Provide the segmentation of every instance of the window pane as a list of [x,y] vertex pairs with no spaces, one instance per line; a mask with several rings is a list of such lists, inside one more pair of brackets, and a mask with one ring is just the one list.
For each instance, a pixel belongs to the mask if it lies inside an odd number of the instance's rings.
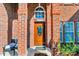
[[38,12],[36,12],[36,18],[40,18],[40,15],[39,17],[40,13]]
[[76,33],[76,39],[78,43],[79,41],[79,32]]
[[66,43],[73,42],[74,42],[74,33],[72,32],[67,32],[63,35],[65,35],[65,41]]
[[79,41],[79,22],[77,22],[76,25],[76,39],[78,43]]
[[44,18],[44,12],[40,13],[42,14],[42,18]]
[[44,18],[44,12],[41,12],[39,11],[35,13],[36,18],[41,19],[39,18]]
[[65,25],[65,31],[73,31],[73,23],[71,22],[66,22]]
[[35,10],[35,17],[38,19],[44,18],[44,12],[43,8],[39,7]]
[[70,42],[74,42],[74,27],[72,26],[74,26],[73,22],[66,22],[65,25],[65,31],[64,35],[65,37],[65,41],[66,43]]

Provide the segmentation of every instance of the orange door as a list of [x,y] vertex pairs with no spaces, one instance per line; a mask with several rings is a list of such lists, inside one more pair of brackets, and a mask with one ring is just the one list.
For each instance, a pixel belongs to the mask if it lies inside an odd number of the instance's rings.
[[34,26],[34,45],[37,46],[42,46],[43,45],[44,35],[44,30],[43,32],[44,28],[44,23],[35,23]]

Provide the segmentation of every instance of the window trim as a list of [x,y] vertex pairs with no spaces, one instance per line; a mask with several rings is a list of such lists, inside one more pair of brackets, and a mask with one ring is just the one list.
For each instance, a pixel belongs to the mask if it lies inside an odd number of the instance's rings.
[[63,43],[64,40],[63,39],[63,23],[61,22],[59,22],[62,23],[62,25],[60,23],[60,27],[61,25],[62,27],[62,31],[59,32],[62,32],[62,42],[60,39],[60,43]]
[[[63,33],[63,30],[65,30],[65,29],[63,29],[63,22],[61,22],[62,23],[62,31],[59,32],[62,32],[62,41],[60,40],[60,43],[72,43],[68,41],[68,42],[65,40],[65,36],[64,39],[63,38],[64,35],[63,34],[65,34],[65,33]],[[75,31],[74,31],[74,22],[71,22],[71,23],[73,23],[73,31],[67,31],[67,32],[72,32],[75,33]],[[72,42],[75,42],[75,34],[73,34],[74,37],[73,38],[74,40]],[[66,41],[64,42],[64,40]],[[70,23],[70,22],[69,22]],[[65,25],[65,24],[64,25]]]
[[[78,23],[79,23],[79,22],[75,22]],[[79,32],[79,31],[78,30],[78,32]]]
[[45,10],[44,7],[40,6],[37,6],[34,11],[35,13],[36,9],[40,8],[44,9],[43,10],[45,14]]

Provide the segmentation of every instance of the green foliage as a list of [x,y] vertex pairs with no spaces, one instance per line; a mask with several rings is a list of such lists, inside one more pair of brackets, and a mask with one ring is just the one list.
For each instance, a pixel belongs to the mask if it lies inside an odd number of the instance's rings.
[[79,53],[79,45],[75,45],[73,48],[74,52]]
[[79,45],[74,45],[76,44],[72,43],[61,44],[59,42],[58,47],[58,52],[59,50],[61,54],[65,56],[69,55],[73,55],[77,53],[79,53]]
[[58,47],[58,49],[62,55],[73,55],[77,53],[79,53],[79,45],[74,44],[74,42],[70,36],[69,35],[70,41],[70,43],[60,44],[59,42]]

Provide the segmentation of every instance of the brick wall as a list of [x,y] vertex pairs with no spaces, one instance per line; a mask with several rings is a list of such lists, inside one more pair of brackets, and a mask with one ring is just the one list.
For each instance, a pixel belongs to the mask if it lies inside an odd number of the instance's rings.
[[19,4],[18,15],[18,51],[19,55],[26,55],[27,53],[27,10],[28,12],[27,8],[27,4]]
[[52,4],[53,9],[52,10],[52,15],[53,17],[52,18],[53,22],[52,20],[53,27],[52,32],[53,30],[53,45],[57,43],[59,41],[60,37],[60,31],[59,33],[60,29],[60,8],[59,4]]
[[[51,9],[51,4],[46,4],[47,9],[46,13],[47,15],[46,16],[47,20],[46,24],[47,26],[46,30],[47,28],[47,44],[49,44],[50,44],[51,40],[51,18],[52,20],[51,16],[52,18],[51,14],[52,16]],[[50,45],[48,45],[48,46],[49,46]]]
[[8,43],[8,38],[7,34],[8,26],[8,16],[4,5],[2,4],[0,4],[0,52],[1,54],[3,50],[2,47]]

